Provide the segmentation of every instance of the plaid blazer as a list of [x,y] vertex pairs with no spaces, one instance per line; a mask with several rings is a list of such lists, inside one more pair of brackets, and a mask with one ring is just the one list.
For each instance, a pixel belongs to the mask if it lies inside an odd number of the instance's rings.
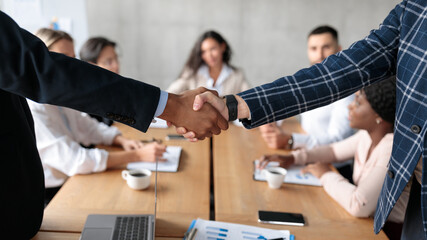
[[283,77],[271,83],[259,86],[238,94],[244,99],[250,108],[251,120],[242,121],[248,129],[292,116],[311,109],[326,105],[349,95],[365,86],[395,74],[397,78],[397,101],[393,148],[388,170],[378,202],[375,217],[374,230],[377,234],[381,229],[394,205],[410,179],[421,155],[423,162],[423,171],[421,200],[424,230],[426,237],[427,215],[427,190],[426,165],[427,147],[426,143],[427,117],[427,0],[404,0],[392,10],[378,29],[372,30],[366,38],[353,44],[350,48],[329,57],[321,63],[299,71],[291,76]]

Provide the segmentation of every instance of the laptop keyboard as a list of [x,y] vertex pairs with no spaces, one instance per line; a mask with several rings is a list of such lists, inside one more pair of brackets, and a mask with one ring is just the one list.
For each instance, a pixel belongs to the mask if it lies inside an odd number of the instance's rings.
[[147,238],[148,224],[148,216],[139,216],[135,217],[127,216],[122,217],[117,217],[115,225],[114,235],[113,236],[113,240],[145,240],[149,238]]

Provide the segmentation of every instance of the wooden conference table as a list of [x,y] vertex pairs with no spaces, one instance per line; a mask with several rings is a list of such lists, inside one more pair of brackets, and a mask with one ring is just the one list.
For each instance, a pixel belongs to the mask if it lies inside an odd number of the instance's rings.
[[[80,233],[89,214],[154,214],[154,175],[151,179],[152,183],[148,189],[140,191],[130,189],[122,178],[121,173],[123,168],[94,174],[73,176],[67,181],[45,209],[41,231]],[[182,237],[193,219],[201,218],[209,220],[210,194],[210,141],[204,141],[193,143],[181,140],[163,142],[168,145],[179,145],[183,147],[178,173],[158,173],[158,197],[157,206],[156,237]],[[124,136],[135,139],[149,139],[155,137],[163,140],[168,133],[174,133],[174,129],[151,129],[145,134],[121,124],[117,124]]]
[[[208,140],[195,143],[177,140],[163,142],[168,145],[179,145],[183,147],[179,169],[177,173],[158,173],[158,197],[156,231],[156,239],[164,240],[182,238],[191,221],[196,218],[209,219],[210,203],[209,199],[211,182],[210,178],[213,173],[214,199],[214,214],[215,220],[256,226],[275,229],[286,229],[296,236],[296,240],[305,239],[388,239],[382,231],[378,236],[373,233],[373,219],[360,219],[353,217],[342,208],[319,187],[285,184],[278,190],[269,189],[266,183],[252,180],[253,160],[266,153],[274,153],[278,151],[269,150],[262,140],[258,130],[247,130],[230,124],[230,130],[212,138],[212,151]],[[121,169],[94,174],[73,176],[68,180],[46,208],[41,230],[34,239],[77,239],[82,230],[88,214],[145,214],[154,212],[154,183],[145,191],[131,190],[121,178]],[[284,226],[261,224],[257,222],[257,210],[270,210],[302,213],[305,217],[307,225],[303,227]],[[121,124],[117,124],[124,136],[135,139],[149,139],[153,137],[163,139],[169,133],[174,133],[174,129],[151,129],[145,134]],[[300,131],[299,125],[292,120],[286,125],[293,130]],[[213,155],[213,169],[211,172],[211,151]]]

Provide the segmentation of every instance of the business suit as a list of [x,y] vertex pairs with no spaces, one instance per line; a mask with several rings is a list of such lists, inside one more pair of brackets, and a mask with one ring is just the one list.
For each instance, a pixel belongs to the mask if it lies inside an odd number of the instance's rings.
[[[320,64],[298,71],[295,75],[281,78],[271,83],[260,86],[239,94],[249,106],[251,114],[251,120],[244,123],[247,127],[254,127],[285,118],[318,107],[325,105],[349,95],[362,87],[395,74],[397,78],[396,109],[395,129],[392,154],[382,190],[377,205],[375,217],[374,229],[377,234],[383,226],[392,209],[411,177],[421,156],[424,164],[422,170],[424,176],[427,172],[427,74],[427,0],[404,0],[393,9],[378,29],[373,31],[363,40],[356,42],[348,49],[329,57]],[[423,176],[421,184],[421,207],[424,223],[420,228],[424,228],[424,238],[427,238],[427,177]]]
[[0,11],[0,109],[1,113],[0,122],[0,148],[2,172],[0,176],[1,186],[1,214],[4,224],[0,225],[0,232],[5,236],[10,236],[14,239],[28,239],[37,233],[42,220],[44,191],[43,171],[36,147],[33,122],[25,97],[41,103],[46,103],[63,106],[109,118],[129,125],[142,131],[146,131],[154,115],[159,101],[160,89],[131,79],[125,78],[90,64],[59,54],[49,52],[42,41],[18,26],[12,19]]

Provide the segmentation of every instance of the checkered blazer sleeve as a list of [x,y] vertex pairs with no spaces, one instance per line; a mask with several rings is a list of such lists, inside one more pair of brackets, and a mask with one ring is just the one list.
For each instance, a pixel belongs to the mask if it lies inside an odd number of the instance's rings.
[[397,51],[399,40],[400,16],[402,8],[399,4],[390,13],[378,29],[372,31],[366,38],[355,43],[348,49],[330,56],[321,63],[299,71],[293,75],[280,78],[273,82],[258,86],[238,94],[245,100],[249,107],[251,115],[251,120],[242,120],[246,128],[253,128],[271,122],[277,121],[312,109],[326,105],[351,94],[367,85],[395,74],[396,68]]

